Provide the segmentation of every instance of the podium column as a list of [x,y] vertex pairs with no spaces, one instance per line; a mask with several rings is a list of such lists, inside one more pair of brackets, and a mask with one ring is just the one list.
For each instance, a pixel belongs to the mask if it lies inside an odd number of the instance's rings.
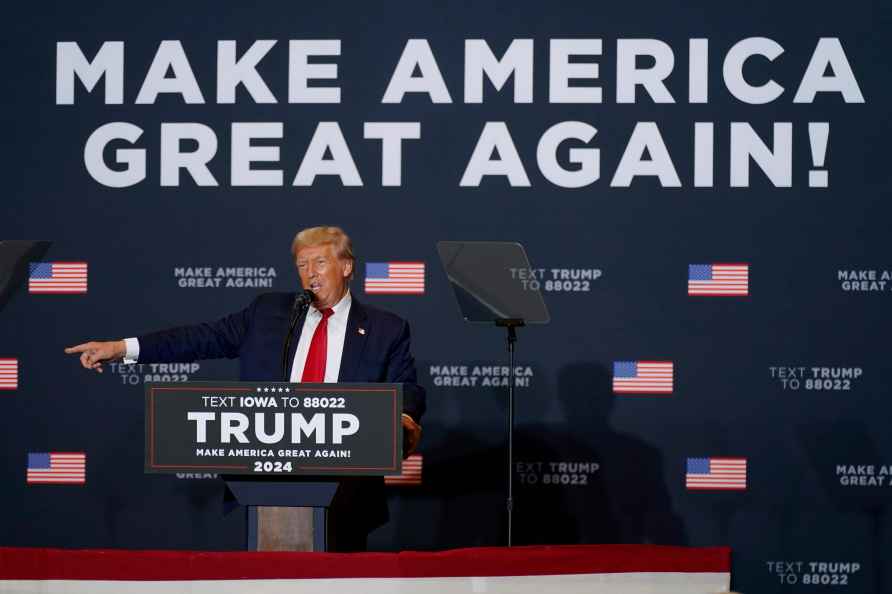
[[231,509],[239,505],[247,507],[247,550],[268,551],[304,551],[325,552],[328,547],[327,529],[328,511],[339,485],[335,482],[302,481],[298,482],[278,482],[258,480],[238,480],[229,476],[225,481],[224,508]]
[[294,551],[317,552],[326,550],[326,529],[325,516],[326,512],[325,508],[270,506],[249,506],[249,532],[257,532],[252,539],[249,534],[250,549],[260,551]]

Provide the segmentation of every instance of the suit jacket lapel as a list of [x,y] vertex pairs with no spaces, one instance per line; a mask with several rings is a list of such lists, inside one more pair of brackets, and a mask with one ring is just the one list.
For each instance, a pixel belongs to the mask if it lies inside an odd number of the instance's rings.
[[[365,308],[353,297],[349,313],[339,374],[339,382],[345,382],[358,381],[357,374],[359,365],[366,342],[368,329],[366,324],[367,316]],[[359,333],[361,328],[363,332]]]

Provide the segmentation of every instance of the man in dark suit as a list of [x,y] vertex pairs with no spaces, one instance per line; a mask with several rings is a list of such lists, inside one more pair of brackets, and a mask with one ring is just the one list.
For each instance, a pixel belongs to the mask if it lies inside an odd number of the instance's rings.
[[[294,239],[292,251],[303,287],[312,291],[315,297],[313,303],[297,322],[287,358],[289,371],[283,375],[281,354],[288,330],[295,293],[272,293],[261,295],[243,310],[213,322],[175,328],[116,341],[100,342],[94,341],[67,348],[65,353],[80,354],[81,365],[101,373],[103,362],[119,359],[143,363],[180,362],[218,358],[239,358],[241,381],[344,382],[375,382],[404,383],[404,408],[402,417],[407,455],[416,447],[421,431],[419,423],[425,408],[425,392],[417,383],[414,359],[410,351],[409,324],[394,314],[361,304],[349,292],[349,281],[353,275],[355,261],[350,240],[338,227],[316,227],[301,231]],[[381,477],[343,480],[334,504],[329,533],[337,550],[364,550],[367,533],[387,521],[388,514]]]

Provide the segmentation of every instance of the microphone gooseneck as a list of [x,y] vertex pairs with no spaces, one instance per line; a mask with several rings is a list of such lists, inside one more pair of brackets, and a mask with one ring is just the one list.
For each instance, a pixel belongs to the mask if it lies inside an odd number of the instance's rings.
[[309,289],[305,289],[296,294],[291,310],[288,330],[284,342],[282,356],[282,375],[284,381],[289,382],[288,357],[294,329],[298,320],[307,310],[316,297],[314,293]]

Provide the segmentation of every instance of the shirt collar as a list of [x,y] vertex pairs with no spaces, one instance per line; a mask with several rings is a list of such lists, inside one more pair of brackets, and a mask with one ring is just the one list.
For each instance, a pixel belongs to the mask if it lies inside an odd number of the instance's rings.
[[[352,298],[349,289],[342,298],[342,299],[332,306],[333,312],[332,317],[337,318],[342,317],[342,314],[350,309]],[[316,317],[322,317],[321,311],[314,306],[310,305],[310,313]]]

